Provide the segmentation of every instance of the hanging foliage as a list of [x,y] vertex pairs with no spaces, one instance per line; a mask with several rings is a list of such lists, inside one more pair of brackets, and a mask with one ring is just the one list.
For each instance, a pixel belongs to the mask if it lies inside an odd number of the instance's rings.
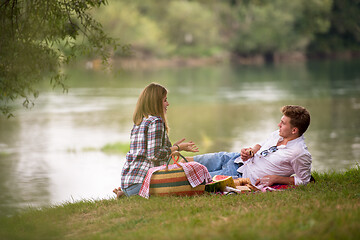
[[107,4],[106,0],[0,0],[0,109],[4,115],[11,116],[11,106],[16,99],[21,98],[25,107],[31,107],[40,93],[35,84],[45,77],[50,77],[53,88],[59,86],[66,92],[65,76],[61,71],[61,67],[77,56],[87,54],[95,54],[99,56],[106,62],[114,48],[119,46],[116,41],[105,34],[100,23],[93,18],[90,13],[91,10]]

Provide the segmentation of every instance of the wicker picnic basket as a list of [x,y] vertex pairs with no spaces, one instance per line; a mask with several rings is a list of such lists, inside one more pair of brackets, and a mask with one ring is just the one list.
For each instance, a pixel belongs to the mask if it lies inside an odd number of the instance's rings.
[[[149,192],[150,196],[163,196],[170,195],[187,196],[204,194],[205,190],[205,183],[193,188],[190,184],[185,173],[183,169],[177,162],[179,157],[176,158],[172,155],[167,162],[167,168],[164,170],[157,171],[153,173],[150,181],[150,185]],[[174,160],[174,164],[178,164],[178,168],[168,169],[169,163],[172,158]],[[187,162],[186,158],[181,155],[180,156]]]

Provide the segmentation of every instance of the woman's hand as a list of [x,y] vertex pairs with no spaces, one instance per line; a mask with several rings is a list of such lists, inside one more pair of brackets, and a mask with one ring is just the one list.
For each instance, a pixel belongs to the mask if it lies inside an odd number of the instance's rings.
[[180,140],[175,143],[174,146],[179,146],[179,151],[195,152],[199,152],[198,148],[195,143],[191,141],[189,142],[184,142],[185,140],[185,138],[184,138]]
[[198,148],[195,144],[195,143],[191,141],[189,142],[182,143],[179,145],[180,149],[181,150],[189,152],[199,152]]

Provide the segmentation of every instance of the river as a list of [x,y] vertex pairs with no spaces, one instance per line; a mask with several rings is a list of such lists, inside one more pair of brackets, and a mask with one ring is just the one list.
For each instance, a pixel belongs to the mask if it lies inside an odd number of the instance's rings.
[[88,199],[104,199],[114,197],[112,189],[120,185],[120,175],[125,156],[125,152],[115,153],[104,152],[100,149],[107,144],[118,143],[128,144],[129,135],[132,124],[132,115],[138,96],[143,88],[152,81],[166,86],[169,91],[168,98],[170,104],[167,116],[170,127],[170,139],[174,142],[182,137],[196,142],[202,153],[220,151],[238,151],[243,147],[251,146],[263,140],[268,134],[276,129],[281,116],[280,108],[284,105],[293,104],[305,106],[311,112],[311,124],[305,135],[307,145],[313,157],[312,171],[342,171],[360,164],[360,60],[338,61],[312,61],[300,63],[254,66],[237,66],[227,65],[158,69],[143,71],[135,71],[115,70],[108,72],[79,69],[68,69],[69,78],[67,83],[70,88],[67,94],[58,89],[53,90],[47,81],[41,84],[42,92],[31,110],[19,108],[14,112],[15,117],[8,119],[0,116],[0,215],[11,215],[28,207],[40,207]]

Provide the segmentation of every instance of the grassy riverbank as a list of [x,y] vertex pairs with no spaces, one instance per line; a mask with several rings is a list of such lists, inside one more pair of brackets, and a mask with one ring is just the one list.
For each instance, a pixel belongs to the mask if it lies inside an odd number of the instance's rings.
[[30,210],[18,215],[8,218],[4,217],[0,218],[0,239],[129,239],[360,239],[360,166],[345,172],[314,173],[317,183],[281,192],[274,192],[225,196],[213,195],[194,197],[153,197],[147,200],[139,197],[97,201],[86,201],[66,204],[39,210]]

